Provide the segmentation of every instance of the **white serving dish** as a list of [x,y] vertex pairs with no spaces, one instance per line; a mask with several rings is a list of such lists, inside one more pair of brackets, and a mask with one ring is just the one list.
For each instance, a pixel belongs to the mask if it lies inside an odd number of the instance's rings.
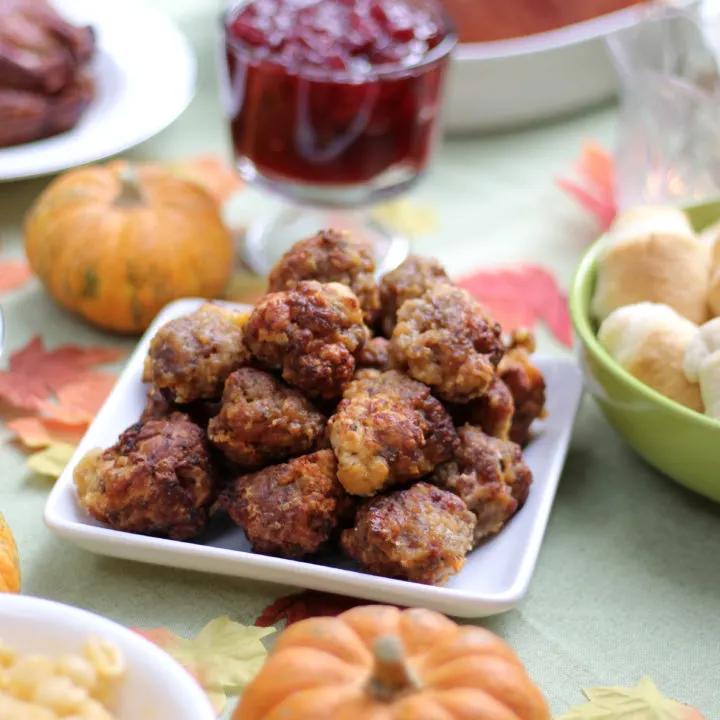
[[91,67],[97,84],[96,98],[73,130],[51,138],[0,149],[0,181],[46,175],[106,158],[126,150],[152,137],[170,124],[186,109],[195,92],[196,64],[193,52],[184,36],[168,16],[142,0],[124,0],[117,2],[90,0],[51,0],[59,13],[73,23],[93,25],[97,33],[97,51]]
[[[617,77],[605,47],[605,39],[609,34],[637,25],[648,12],[647,7],[635,6],[553,31],[525,37],[495,42],[458,44],[449,74],[445,115],[446,129],[452,133],[500,130],[545,120],[579,111],[612,98],[618,91]],[[675,0],[676,6],[695,6],[700,0]]]
[[129,670],[118,694],[117,720],[216,720],[216,715],[207,697],[193,678],[168,654],[131,630],[103,617],[74,607],[43,599],[20,595],[0,594],[0,638],[5,645],[22,654],[37,653],[56,656],[79,653],[85,641],[93,634],[113,642],[122,650]]
[[274,582],[408,606],[423,606],[461,617],[478,617],[502,612],[514,606],[526,593],[536,562],[569,444],[573,423],[582,393],[581,373],[573,360],[547,357],[535,358],[546,379],[549,417],[539,425],[537,434],[524,453],[535,477],[527,504],[498,536],[471,554],[463,570],[443,587],[431,587],[399,580],[377,577],[353,570],[351,564],[338,558],[338,565],[303,562],[251,553],[244,532],[230,525],[210,529],[199,541],[186,543],[119,532],[104,527],[90,518],[78,507],[72,476],[77,461],[89,449],[113,444],[121,432],[139,418],[145,403],[145,387],[141,380],[143,364],[151,338],[160,325],[173,318],[194,311],[202,301],[198,299],[184,299],[171,304],[162,311],[139,343],[105,404],[90,427],[69,464],[51,492],[45,510],[45,523],[56,534],[92,552],[149,563]]

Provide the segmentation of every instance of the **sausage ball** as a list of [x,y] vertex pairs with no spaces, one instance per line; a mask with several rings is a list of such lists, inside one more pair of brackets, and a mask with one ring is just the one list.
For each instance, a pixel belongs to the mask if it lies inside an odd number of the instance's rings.
[[375,264],[370,248],[364,243],[353,239],[348,232],[339,232],[331,229],[320,231],[315,235],[294,244],[271,270],[269,277],[269,292],[276,292],[295,288],[301,280],[314,280],[324,283],[337,282],[347,286],[354,292],[362,308],[365,321],[370,326],[376,322],[380,308],[379,290],[374,277]]
[[190,417],[191,421],[203,428],[207,428],[209,422],[220,410],[220,402],[216,400],[197,400],[187,404],[180,405],[169,400],[165,393],[150,384],[146,392],[146,403],[139,420],[160,419],[168,416],[175,412],[184,412]]
[[365,496],[372,495],[391,485],[421,477],[431,472],[437,464],[451,457],[457,440],[451,417],[426,386],[396,371],[381,372],[370,370],[359,371],[356,379],[349,386],[342,401],[328,423],[329,440],[338,460],[338,479],[350,494]]
[[349,519],[353,504],[338,481],[336,475],[336,460],[331,450],[323,450],[291,460],[287,463],[266,468],[258,472],[237,478],[221,495],[219,504],[244,531],[254,550],[260,553],[295,558],[316,552],[328,541],[337,527]]
[[244,469],[251,470],[283,461],[290,457],[310,452],[325,431],[326,419],[304,396],[267,373],[253,368],[243,368],[232,373],[226,381],[220,412],[209,422],[208,435],[212,443],[228,458]]
[[532,481],[532,472],[523,460],[521,448],[515,443],[488,436],[480,428],[466,425],[458,429],[460,444],[453,458],[437,467],[431,479],[434,484],[459,496],[477,517],[474,535],[475,544],[500,531],[507,521],[526,501]]
[[176,403],[188,403],[198,399],[211,399],[220,397],[226,379],[232,371],[249,364],[250,354],[243,341],[243,327],[247,314],[206,302],[193,313],[171,320],[160,328],[152,339],[145,367],[144,380],[151,383],[166,395],[168,399]]
[[438,396],[449,402],[463,403],[482,396],[491,384],[498,364],[504,352],[500,326],[489,317],[482,306],[464,290],[451,285],[437,284],[420,298],[406,301],[398,312],[398,321],[391,339],[391,354],[394,365],[416,379],[430,386]]
[[381,370],[387,370],[391,369],[391,364],[389,342],[386,338],[380,337],[374,337],[365,343],[357,358],[357,368],[369,368]]
[[367,500],[357,510],[354,527],[343,531],[341,539],[342,550],[369,572],[378,575],[432,585],[440,585],[463,567],[467,553],[471,550],[476,519],[460,498],[455,495],[424,482],[419,482],[407,489],[396,491]]
[[338,283],[321,284],[315,281],[302,281],[292,290],[268,294],[258,302],[245,327],[246,342],[257,359],[270,368],[281,369],[283,379],[310,397],[338,398],[352,377],[356,366],[356,358],[367,338],[368,331],[364,323],[361,309],[357,299],[350,289]]
[[480,427],[488,435],[507,440],[510,436],[515,410],[513,397],[507,385],[496,375],[493,379],[486,393],[481,397],[466,404],[449,406],[448,409],[457,425],[462,425],[466,423]]
[[184,540],[199,534],[206,526],[208,505],[215,499],[216,477],[207,441],[202,430],[184,414],[175,413],[166,418],[140,422],[127,429],[113,446],[105,450],[92,450],[81,459],[74,471],[74,480],[80,505],[94,518],[117,530]]
[[160,389],[153,385],[149,385],[146,392],[146,402],[140,418],[141,421],[151,419],[160,419],[168,416],[177,410],[177,406],[171,401],[167,397]]
[[397,312],[406,300],[415,299],[421,296],[434,285],[440,282],[450,283],[450,279],[442,266],[436,259],[410,255],[395,269],[384,275],[380,283],[381,316],[380,325],[383,333],[387,338],[391,338],[396,322]]
[[498,374],[507,386],[513,398],[515,410],[510,431],[510,439],[523,447],[530,441],[530,426],[534,420],[545,416],[546,387],[543,375],[533,363],[530,356],[535,349],[534,338],[526,331],[516,331],[511,338],[508,350],[498,366]]

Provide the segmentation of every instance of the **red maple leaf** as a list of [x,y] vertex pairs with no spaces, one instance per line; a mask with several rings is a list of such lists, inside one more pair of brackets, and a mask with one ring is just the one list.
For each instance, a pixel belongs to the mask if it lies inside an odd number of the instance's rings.
[[281,597],[266,607],[256,619],[254,625],[260,627],[268,627],[276,625],[285,620],[287,626],[304,619],[311,617],[329,617],[336,616],[354,607],[371,604],[366,601],[339,595],[314,591],[303,591],[299,593]]
[[92,366],[115,361],[124,355],[123,350],[101,347],[81,347],[73,345],[63,345],[48,351],[44,347],[40,337],[35,337],[22,349],[13,353],[10,357],[8,370],[0,372],[0,397],[17,408],[35,411],[41,408],[44,402],[51,394],[66,385],[83,377]]
[[533,329],[538,321],[543,321],[555,338],[567,347],[572,347],[572,328],[566,296],[559,287],[553,275],[547,269],[533,265],[521,265],[513,268],[509,268],[479,271],[458,280],[457,284],[467,290],[477,299],[486,306],[497,322],[507,331],[524,328]]

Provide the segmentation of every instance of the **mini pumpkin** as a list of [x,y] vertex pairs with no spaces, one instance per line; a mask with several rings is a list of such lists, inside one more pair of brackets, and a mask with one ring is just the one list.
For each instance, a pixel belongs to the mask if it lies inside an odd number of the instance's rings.
[[17,593],[20,591],[21,577],[17,547],[11,529],[0,512],[0,593]]
[[154,164],[133,165],[120,161],[68,171],[53,181],[39,197],[27,216],[25,226],[25,248],[30,266],[51,296],[62,306],[104,329],[124,333],[142,332],[163,306],[176,299],[190,296],[214,298],[222,292],[230,277],[233,261],[233,243],[229,231],[223,224],[217,202],[200,186]]
[[311,618],[291,625],[279,636],[265,665],[244,692],[232,720],[444,720],[550,720],[550,713],[544,697],[528,676],[520,660],[502,640],[483,628],[458,625],[443,615],[424,609],[401,610],[388,606],[360,606],[335,617]]

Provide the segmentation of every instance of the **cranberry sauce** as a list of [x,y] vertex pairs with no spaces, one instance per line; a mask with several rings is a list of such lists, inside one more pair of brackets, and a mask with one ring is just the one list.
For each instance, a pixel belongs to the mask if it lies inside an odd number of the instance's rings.
[[349,185],[369,182],[388,170],[403,169],[414,175],[425,169],[432,147],[442,98],[442,87],[449,54],[456,38],[435,0],[256,0],[230,11],[226,19],[227,78],[232,135],[237,158],[249,160],[261,174],[271,179],[318,184]]

